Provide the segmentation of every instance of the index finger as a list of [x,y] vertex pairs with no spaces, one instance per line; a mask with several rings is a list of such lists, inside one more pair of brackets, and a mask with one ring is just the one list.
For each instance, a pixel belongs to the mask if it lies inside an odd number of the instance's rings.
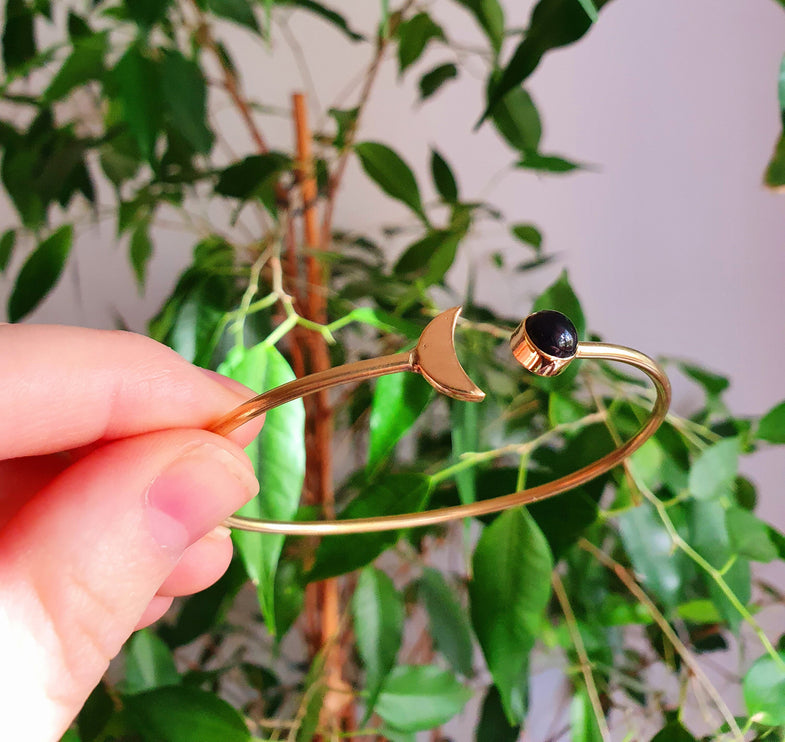
[[219,383],[170,349],[144,336],[126,332],[46,325],[9,325],[0,325],[0,459],[43,454],[70,449],[96,442],[170,428],[204,428],[248,397]]

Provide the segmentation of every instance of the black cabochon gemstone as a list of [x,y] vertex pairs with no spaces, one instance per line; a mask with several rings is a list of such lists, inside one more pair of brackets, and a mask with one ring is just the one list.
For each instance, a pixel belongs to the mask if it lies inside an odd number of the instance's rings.
[[541,351],[556,358],[568,358],[574,355],[577,349],[578,338],[576,329],[570,319],[561,313],[553,310],[543,310],[530,315],[525,320],[526,333],[531,342]]

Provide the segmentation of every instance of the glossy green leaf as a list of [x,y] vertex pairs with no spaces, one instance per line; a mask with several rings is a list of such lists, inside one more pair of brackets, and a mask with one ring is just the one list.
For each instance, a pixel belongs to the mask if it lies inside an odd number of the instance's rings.
[[166,114],[171,124],[197,152],[205,154],[210,151],[213,141],[213,135],[206,122],[207,115],[206,104],[206,87],[201,68],[196,62],[186,58],[178,50],[167,50],[163,55],[160,68],[160,85]]
[[134,271],[139,291],[143,292],[146,280],[147,268],[148,264],[153,252],[153,246],[149,236],[149,224],[145,219],[137,224],[132,233],[129,246],[129,253],[131,265]]
[[137,44],[132,44],[125,52],[112,70],[111,78],[123,111],[123,120],[144,157],[150,160],[153,156],[155,144],[161,127],[163,104],[160,91],[160,70],[158,64],[143,54],[141,47]]
[[43,98],[48,102],[60,100],[70,93],[73,89],[93,80],[100,80],[105,73],[104,62],[107,44],[107,37],[106,33],[101,33],[82,38],[75,42],[73,50],[62,65],[43,94]]
[[420,288],[425,288],[442,281],[447,272],[453,265],[459,244],[468,230],[464,227],[454,229],[444,230],[431,230],[423,237],[407,247],[394,266],[394,273],[409,278],[417,277]]
[[165,642],[149,629],[143,629],[132,635],[124,650],[125,662],[125,680],[122,686],[123,692],[128,695],[135,694],[161,687],[175,685],[181,683],[181,677],[176,668],[171,651]]
[[[254,465],[260,484],[260,495],[240,509],[240,514],[260,519],[291,520],[297,512],[305,474],[305,414],[302,400],[296,400],[267,412],[262,432],[246,450]],[[275,634],[275,576],[285,537],[277,534],[258,534],[235,530],[232,536],[247,570],[257,589],[264,618],[270,632]],[[286,360],[274,347],[261,343],[247,350],[240,348],[233,349],[218,371],[259,392],[265,391],[294,379],[294,375]]]
[[519,223],[511,226],[510,230],[513,236],[520,241],[533,247],[539,254],[542,244],[542,235],[538,228],[531,224]]
[[254,11],[253,7],[248,0],[205,0],[205,7],[216,16],[230,20],[255,32],[260,34],[260,29]]
[[433,40],[444,40],[445,36],[441,27],[435,23],[427,13],[419,12],[410,19],[400,24],[397,29],[398,47],[399,73],[403,74],[408,67],[419,59],[429,42]]
[[778,550],[769,537],[770,528],[768,524],[758,518],[747,510],[739,507],[729,507],[726,512],[726,518],[727,528],[733,550],[742,556],[753,561],[768,562],[778,558]]
[[473,557],[473,578],[470,584],[470,608],[472,623],[494,682],[499,691],[508,721],[513,725],[522,721],[526,710],[525,688],[528,671],[528,656],[538,635],[550,593],[550,575],[553,565],[552,557],[546,540],[529,513],[523,509],[507,510],[483,530]]
[[[367,486],[338,516],[339,520],[397,514],[421,511],[426,505],[430,492],[430,484],[427,476],[416,474],[395,474],[387,476],[382,481],[371,481]],[[385,532],[340,536],[330,536],[323,538],[317,549],[313,567],[307,575],[308,581],[315,581],[344,574],[365,566],[398,541],[403,531],[385,531]]]
[[378,142],[365,142],[355,145],[355,150],[366,173],[383,191],[393,198],[403,203],[413,210],[427,224],[427,218],[423,209],[419,189],[413,173],[408,166],[392,149]]
[[34,58],[36,54],[36,44],[34,30],[34,19],[32,11],[28,3],[23,0],[7,0],[5,7],[5,22],[2,37],[2,45],[3,63],[7,73],[22,66]]
[[9,229],[4,232],[0,238],[0,274],[2,274],[7,268],[12,257],[16,242],[17,232],[13,229]]
[[446,63],[437,66],[422,76],[419,81],[420,99],[424,100],[430,97],[435,93],[447,82],[458,77],[458,70],[455,64],[451,63]]
[[695,461],[690,469],[688,486],[690,492],[695,498],[704,500],[713,499],[732,494],[735,481],[738,473],[739,441],[735,438],[722,440],[706,448]]
[[458,198],[458,187],[453,172],[447,163],[437,150],[431,150],[431,172],[434,183],[439,194],[444,201],[448,203],[454,203]]
[[[724,570],[723,579],[744,606],[751,598],[751,586],[750,569],[748,561],[733,551],[725,510],[719,500],[705,500],[688,503],[689,536],[688,541],[697,552],[716,569]],[[741,624],[742,618],[736,609],[713,580],[707,575],[700,573],[703,581],[707,586],[709,597],[733,631],[737,631]]]
[[172,3],[172,0],[123,0],[123,3],[127,9],[129,16],[144,29],[148,29],[163,19]]
[[478,23],[486,34],[496,54],[500,52],[505,33],[504,22],[504,14],[501,6],[497,0],[457,0],[457,2],[473,14]]
[[592,22],[596,22],[598,19],[598,10],[593,0],[578,0],[589,18]]
[[551,155],[547,155],[540,153],[531,151],[526,153],[516,165],[519,169],[530,170],[542,173],[562,174],[571,172],[584,166],[559,156]]
[[749,714],[758,717],[760,723],[771,726],[785,725],[785,655],[780,654],[780,663],[767,654],[761,657],[749,668],[742,682],[744,699]]
[[190,687],[180,686],[169,686],[126,697],[124,703],[127,712],[146,742],[244,742],[251,742],[251,736],[240,713],[226,702],[212,693]]
[[64,225],[39,244],[26,260],[17,277],[8,304],[7,310],[9,321],[17,322],[33,311],[44,298],[55,286],[61,275],[71,249],[73,240],[73,229],[71,225]]
[[402,599],[391,580],[384,572],[369,566],[361,571],[352,600],[352,613],[357,649],[365,669],[365,712],[362,726],[366,723],[373,710],[382,687],[394,665],[401,644],[404,619],[404,607]]
[[566,315],[572,322],[578,332],[579,337],[584,337],[586,326],[584,314],[579,301],[570,283],[567,271],[565,269],[553,284],[548,287],[534,302],[533,311],[538,311],[546,309],[553,309]]
[[309,12],[320,18],[333,26],[344,34],[352,41],[361,41],[365,39],[363,35],[350,27],[345,17],[333,9],[313,0],[274,0],[275,5],[289,6],[293,6]]
[[621,514],[619,518],[619,525],[622,541],[636,573],[640,576],[643,586],[668,607],[674,607],[679,601],[684,582],[680,555],[674,552],[674,546],[671,538],[653,506],[646,501],[642,504]]
[[726,377],[719,375],[697,365],[685,362],[678,362],[679,369],[686,375],[702,387],[708,395],[713,396],[719,395],[728,388],[730,382]]
[[603,738],[585,685],[579,684],[574,693],[570,705],[570,714],[571,742],[603,742]]
[[408,732],[431,729],[440,726],[448,721],[461,711],[472,694],[470,690],[459,683],[452,674],[434,666],[420,666],[405,665],[396,667],[391,673],[377,701],[376,712],[393,728]]
[[763,440],[771,443],[780,444],[785,443],[785,402],[782,402],[767,412],[761,419],[757,427],[756,436],[759,440]]
[[225,168],[220,174],[218,182],[215,187],[215,192],[224,196],[245,200],[259,196],[263,190],[267,186],[290,167],[292,161],[285,155],[278,152],[270,152],[263,155],[252,155]]
[[781,134],[778,139],[764,175],[764,183],[767,187],[775,190],[779,190],[785,188],[785,134]]
[[542,133],[541,123],[538,111],[529,93],[524,88],[515,88],[508,93],[496,104],[491,115],[491,119],[497,130],[511,147],[524,154],[524,159],[528,162],[533,158],[540,157],[535,154],[539,146]]
[[374,389],[370,420],[370,436],[367,468],[369,472],[375,471],[426,408],[433,398],[433,390],[426,380],[417,374],[409,373],[397,373],[379,378]]
[[[457,463],[462,455],[480,450],[480,420],[481,410],[479,405],[469,402],[464,402],[456,400],[450,406],[452,457]],[[458,493],[462,503],[466,504],[473,502],[477,499],[476,490],[476,472],[473,467],[457,472],[455,477]],[[471,362],[465,366],[466,372],[472,377]]]
[[455,592],[447,583],[442,573],[430,567],[426,567],[418,584],[418,594],[424,605],[429,618],[429,630],[437,650],[442,653],[456,672],[466,676],[471,676],[473,672],[473,644],[470,626],[466,610],[456,599]]
[[[522,84],[536,68],[544,55],[550,50],[570,44],[581,38],[592,25],[592,21],[578,0],[540,0],[534,8],[524,37],[503,71],[497,84],[489,91],[487,107],[483,115],[483,119],[491,113],[499,101],[511,90]],[[603,7],[609,0],[597,0],[595,4],[598,9]]]
[[521,725],[510,725],[503,708],[499,692],[495,685],[490,685],[487,690],[482,705],[479,719],[474,738],[476,742],[517,742],[520,736]]
[[678,721],[671,721],[652,738],[651,742],[697,742],[695,737]]

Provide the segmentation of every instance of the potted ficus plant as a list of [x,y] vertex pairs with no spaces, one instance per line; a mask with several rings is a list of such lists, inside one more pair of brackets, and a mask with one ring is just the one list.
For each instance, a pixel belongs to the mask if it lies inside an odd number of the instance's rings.
[[[149,325],[149,334],[196,364],[222,372],[260,391],[343,362],[409,347],[444,303],[445,277],[479,222],[500,224],[529,251],[518,266],[520,282],[549,261],[540,230],[521,213],[502,215],[493,204],[464,198],[450,162],[435,148],[428,154],[429,192],[400,155],[363,126],[363,113],[385,64],[416,78],[422,107],[463,72],[467,57],[484,76],[487,99],[474,118],[506,140],[520,169],[562,175],[580,167],[569,159],[542,151],[540,116],[524,85],[544,54],[582,38],[605,1],[540,0],[527,20],[493,0],[381,3],[373,25],[362,29],[347,12],[310,0],[110,0],[66,3],[6,0],[4,24],[0,178],[16,219],[0,237],[0,266],[8,286],[7,320],[22,322],[56,284],[87,220],[109,210],[140,289],[145,287],[161,221],[178,220],[192,238],[192,258]],[[462,717],[463,739],[518,740],[526,730],[532,659],[539,651],[563,658],[569,693],[564,722],[573,741],[609,739],[626,721],[612,712],[621,703],[656,723],[656,740],[780,739],[785,728],[785,657],[756,621],[750,562],[785,558],[785,537],[755,514],[755,487],[738,473],[739,459],[763,445],[785,443],[785,406],[777,406],[761,420],[737,419],[722,402],[727,380],[694,364],[677,367],[703,390],[703,406],[688,418],[673,410],[660,430],[626,465],[558,498],[461,524],[315,540],[236,532],[234,562],[210,589],[181,601],[158,625],[135,634],[64,740],[233,740],[387,739],[442,739],[440,730],[471,703],[478,712]],[[493,497],[561,476],[601,456],[634,431],[652,403],[641,380],[605,365],[572,369],[555,380],[526,376],[503,349],[520,317],[504,316],[483,305],[470,290],[456,301],[464,306],[457,342],[468,373],[489,395],[482,407],[446,400],[415,375],[390,376],[337,394],[320,394],[269,412],[262,434],[249,449],[264,495],[245,507],[248,514],[285,520],[389,514]],[[370,55],[357,91],[316,128],[304,93],[285,100],[252,100],[246,93],[237,37],[274,45],[292,14],[309,14]],[[335,212],[348,164],[358,163],[369,187],[402,204],[410,217],[405,229],[387,230],[405,245],[394,260],[379,244],[380,224],[366,234],[337,223]],[[724,648],[746,625],[757,657],[741,679],[747,712],[735,717],[703,669],[703,655]],[[568,314],[583,339],[592,328],[565,271],[532,304]],[[481,29],[482,49],[460,47],[439,20],[443,5],[457,7]],[[295,144],[273,147],[266,127],[285,109]],[[702,729],[681,721],[695,691],[709,709]],[[235,153],[224,129],[227,114],[251,144]],[[416,64],[433,43],[451,53],[430,69]],[[765,175],[771,186],[782,185],[782,145]],[[650,703],[669,682],[682,689],[675,703]]]

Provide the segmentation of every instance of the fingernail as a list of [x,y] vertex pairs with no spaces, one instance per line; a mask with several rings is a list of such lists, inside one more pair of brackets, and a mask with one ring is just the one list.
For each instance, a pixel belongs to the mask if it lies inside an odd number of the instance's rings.
[[170,464],[152,483],[146,495],[148,526],[153,537],[164,549],[178,555],[190,545],[209,532],[258,493],[259,485],[249,466],[227,450],[211,444],[202,444],[186,453]]

